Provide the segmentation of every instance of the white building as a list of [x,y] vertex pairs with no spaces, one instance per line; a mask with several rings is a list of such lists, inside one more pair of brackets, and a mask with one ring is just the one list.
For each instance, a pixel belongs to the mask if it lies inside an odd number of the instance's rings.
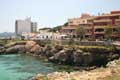
[[31,40],[60,40],[64,38],[65,36],[65,35],[58,33],[46,32],[42,32],[44,33],[22,33],[22,37],[23,35],[25,39],[28,40],[28,39]]
[[23,32],[24,34],[24,32],[29,33],[36,32],[37,28],[37,23],[33,22],[31,22],[31,18],[28,18],[24,20],[16,20],[15,25],[15,29],[16,35],[20,36],[19,35],[21,36]]

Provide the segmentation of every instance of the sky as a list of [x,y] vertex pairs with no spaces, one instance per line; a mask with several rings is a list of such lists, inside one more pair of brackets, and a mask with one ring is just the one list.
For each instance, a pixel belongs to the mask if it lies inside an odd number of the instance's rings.
[[14,32],[15,30],[15,20],[20,19],[24,19],[28,17],[31,17],[32,21],[38,23],[38,28],[45,27],[55,27],[55,26],[64,24],[67,20],[68,18],[81,17],[79,16],[83,13],[89,13],[93,15],[97,15],[100,11],[100,13],[106,13],[115,10],[120,10],[120,0],[0,0],[0,32]]

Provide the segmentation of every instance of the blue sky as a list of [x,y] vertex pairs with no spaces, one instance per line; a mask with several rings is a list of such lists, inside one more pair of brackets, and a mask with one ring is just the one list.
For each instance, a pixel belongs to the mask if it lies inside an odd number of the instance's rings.
[[102,13],[105,12],[109,12],[113,10],[120,10],[120,0],[0,0],[0,32],[14,32],[15,22],[16,19],[25,19],[27,17],[31,17],[32,19],[32,21],[34,21],[38,22],[38,27],[53,27],[59,25],[60,25],[66,22],[68,18],[79,17],[81,13],[89,13],[93,15],[97,15],[99,11],[100,12]]

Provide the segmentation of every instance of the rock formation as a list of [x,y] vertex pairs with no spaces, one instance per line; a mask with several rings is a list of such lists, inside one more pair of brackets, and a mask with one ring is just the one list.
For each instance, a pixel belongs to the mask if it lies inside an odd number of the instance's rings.
[[80,66],[86,67],[93,66],[100,66],[104,65],[105,66],[109,61],[119,58],[120,54],[118,53],[119,51],[116,52],[116,50],[110,50],[102,48],[87,48],[89,49],[83,48],[84,49],[69,46],[55,45],[54,46],[46,45],[42,46],[38,44],[34,41],[28,41],[25,43],[11,43],[11,44],[4,47],[5,46],[0,47],[0,53],[12,54],[15,53],[23,53],[23,54],[27,53],[27,54],[39,56],[44,57],[50,61],[55,63],[64,64]]

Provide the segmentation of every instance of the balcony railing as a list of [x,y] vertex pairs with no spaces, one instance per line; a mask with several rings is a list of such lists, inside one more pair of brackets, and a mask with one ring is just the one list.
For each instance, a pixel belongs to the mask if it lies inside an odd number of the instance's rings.
[[115,21],[120,21],[120,19],[116,19]]
[[105,32],[104,31],[100,32],[96,31],[96,32],[93,33],[96,34],[105,34]]
[[100,20],[94,20],[94,22],[111,22],[113,20],[107,19],[104,19]]

